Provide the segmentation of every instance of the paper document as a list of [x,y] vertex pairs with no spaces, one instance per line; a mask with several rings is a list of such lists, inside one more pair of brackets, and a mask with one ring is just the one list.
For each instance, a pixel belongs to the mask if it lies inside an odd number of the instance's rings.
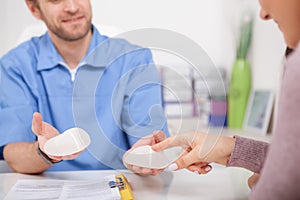
[[55,180],[51,179],[43,180],[18,180],[12,188],[7,195],[4,200],[66,200],[70,199],[83,200],[121,200],[118,187],[112,188],[109,187],[109,181],[114,180],[116,176],[112,175],[100,180]]

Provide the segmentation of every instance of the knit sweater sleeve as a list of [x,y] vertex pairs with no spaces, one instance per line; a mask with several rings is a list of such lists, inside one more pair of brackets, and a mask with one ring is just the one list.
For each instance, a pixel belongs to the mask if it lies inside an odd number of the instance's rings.
[[235,145],[227,166],[232,166],[245,168],[251,171],[259,174],[262,168],[267,154],[268,148],[268,143],[263,142],[237,136],[235,136]]

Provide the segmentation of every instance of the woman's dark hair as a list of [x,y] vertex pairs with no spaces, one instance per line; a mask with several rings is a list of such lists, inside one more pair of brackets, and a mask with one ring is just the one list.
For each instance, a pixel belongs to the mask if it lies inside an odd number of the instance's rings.
[[288,57],[293,51],[293,49],[292,49],[288,47],[287,47],[285,52],[285,56]]

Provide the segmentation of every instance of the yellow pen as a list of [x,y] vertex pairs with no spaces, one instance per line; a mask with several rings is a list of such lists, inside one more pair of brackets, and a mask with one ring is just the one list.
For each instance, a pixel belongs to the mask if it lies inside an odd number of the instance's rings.
[[134,199],[131,188],[126,178],[123,174],[118,174],[116,177],[116,182],[118,183],[119,187],[120,195],[122,200],[134,200]]

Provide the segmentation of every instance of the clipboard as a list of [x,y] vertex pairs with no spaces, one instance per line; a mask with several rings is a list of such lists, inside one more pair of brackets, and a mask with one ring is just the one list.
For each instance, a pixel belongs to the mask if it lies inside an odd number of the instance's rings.
[[113,188],[118,187],[121,198],[121,200],[134,200],[134,199],[130,185],[126,178],[123,174],[119,174],[115,176],[115,181],[110,181],[109,184],[110,188]]

